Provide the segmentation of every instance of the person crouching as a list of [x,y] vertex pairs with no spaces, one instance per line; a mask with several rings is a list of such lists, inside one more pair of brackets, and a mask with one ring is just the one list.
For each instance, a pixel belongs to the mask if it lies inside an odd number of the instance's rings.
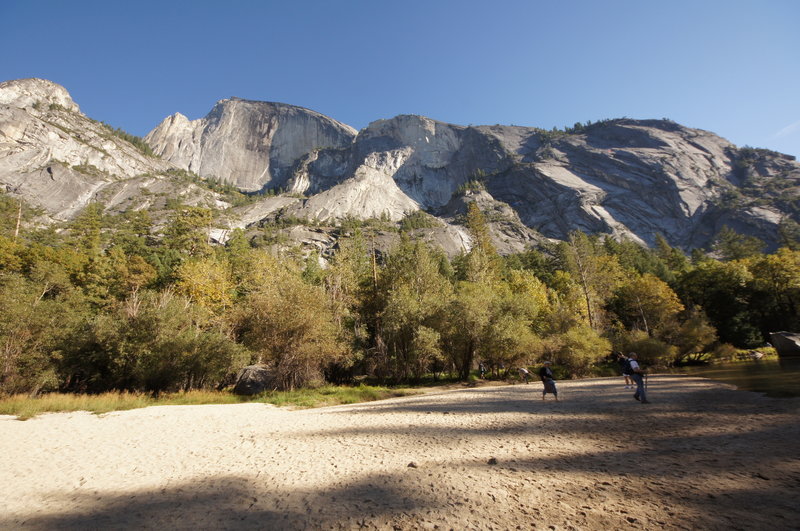
[[542,400],[545,400],[546,393],[552,393],[558,402],[558,394],[555,380],[551,368],[551,362],[546,360],[539,372],[540,379],[542,380],[544,387],[542,395]]

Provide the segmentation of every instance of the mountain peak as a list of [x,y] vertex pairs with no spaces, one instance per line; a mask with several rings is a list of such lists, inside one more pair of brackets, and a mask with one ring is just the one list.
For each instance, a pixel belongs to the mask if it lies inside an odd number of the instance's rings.
[[40,104],[58,105],[70,111],[80,112],[79,106],[73,101],[68,91],[62,86],[51,81],[37,78],[28,78],[8,81],[0,83],[0,105],[7,105],[20,108],[34,107]]

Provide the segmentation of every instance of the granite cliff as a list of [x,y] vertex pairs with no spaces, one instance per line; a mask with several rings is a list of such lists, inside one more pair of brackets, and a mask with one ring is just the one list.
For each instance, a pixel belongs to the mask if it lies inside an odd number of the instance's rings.
[[[707,246],[723,225],[761,238],[774,247],[777,243],[777,228],[782,219],[796,219],[798,211],[791,207],[800,183],[800,166],[792,157],[763,150],[741,149],[710,132],[687,128],[667,120],[611,120],[566,131],[543,131],[539,129],[507,126],[461,127],[411,115],[375,122],[359,133],[349,153],[350,160],[338,176],[339,188],[347,187],[365,165],[392,178],[397,188],[424,210],[447,220],[464,211],[463,204],[454,210],[453,199],[469,190],[482,192],[483,207],[497,212],[492,221],[518,222],[548,238],[563,239],[574,229],[652,244],[659,233],[673,244],[686,248]],[[314,164],[302,167],[302,181],[331,180],[326,167],[316,175]],[[328,216],[333,216],[335,202],[329,200]],[[399,209],[391,209],[392,218],[400,215]],[[321,197],[315,196],[307,203],[319,203]]]
[[251,101],[235,98],[219,101],[206,117],[191,121],[179,112],[167,118],[145,137],[146,141],[160,157],[205,178],[215,178],[245,191],[257,191],[266,188],[285,188],[289,170],[297,159],[321,147],[348,147],[357,133],[352,128],[313,111],[286,104]]
[[101,201],[107,210],[122,211],[132,209],[162,209],[168,197],[182,198],[185,203],[219,206],[213,193],[179,176],[184,172],[172,164],[149,154],[146,144],[135,145],[121,132],[85,116],[63,87],[49,81],[38,79],[24,79],[0,83],[0,186],[5,192],[21,198],[42,212],[40,223],[70,220],[92,201]]
[[[740,148],[711,132],[685,127],[668,120],[615,119],[553,131],[517,126],[458,126],[411,114],[374,122],[359,131],[308,109],[282,104],[233,99],[219,101],[206,117],[192,121],[178,113],[167,118],[145,137],[145,145],[83,115],[64,88],[45,80],[19,80],[0,84],[0,186],[46,211],[45,220],[70,219],[91,200],[102,200],[107,209],[156,208],[153,197],[182,197],[185,202],[221,209],[214,235],[223,242],[229,229],[281,225],[288,237],[325,250],[334,244],[337,231],[330,229],[348,219],[378,219],[391,226],[422,210],[431,216],[421,233],[453,254],[471,246],[462,222],[468,202],[475,200],[488,217],[493,238],[503,253],[515,252],[545,239],[563,239],[574,229],[652,244],[658,233],[681,248],[708,247],[723,226],[763,239],[772,250],[780,244],[779,227],[800,222],[800,165],[793,157],[761,149]],[[206,188],[205,180],[231,184],[252,196],[248,204],[231,208]]]

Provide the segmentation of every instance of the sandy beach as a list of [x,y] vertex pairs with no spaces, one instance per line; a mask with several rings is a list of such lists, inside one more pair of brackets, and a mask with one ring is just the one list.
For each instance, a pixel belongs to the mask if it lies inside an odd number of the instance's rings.
[[703,379],[678,376],[650,376],[651,405],[637,403],[619,378],[560,382],[560,402],[541,401],[541,383],[461,389],[363,404],[294,411],[261,404],[156,407],[98,415],[83,412],[44,415],[24,422],[0,416],[0,529],[661,529],[800,529],[800,399],[774,399]]

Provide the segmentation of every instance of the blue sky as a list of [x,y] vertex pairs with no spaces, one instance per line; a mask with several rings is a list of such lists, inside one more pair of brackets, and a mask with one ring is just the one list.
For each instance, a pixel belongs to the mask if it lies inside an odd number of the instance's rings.
[[313,109],[359,129],[376,120],[402,114],[419,114],[455,124],[512,124],[548,128],[614,117],[669,118],[687,126],[710,130],[739,145],[762,147],[800,156],[800,2],[793,0],[744,0],[463,1],[309,1],[99,1],[3,0],[0,4],[0,80],[39,76],[64,85],[85,114],[142,137],[168,115],[178,111],[193,119],[206,115],[217,100],[233,96],[264,101],[280,101]]

